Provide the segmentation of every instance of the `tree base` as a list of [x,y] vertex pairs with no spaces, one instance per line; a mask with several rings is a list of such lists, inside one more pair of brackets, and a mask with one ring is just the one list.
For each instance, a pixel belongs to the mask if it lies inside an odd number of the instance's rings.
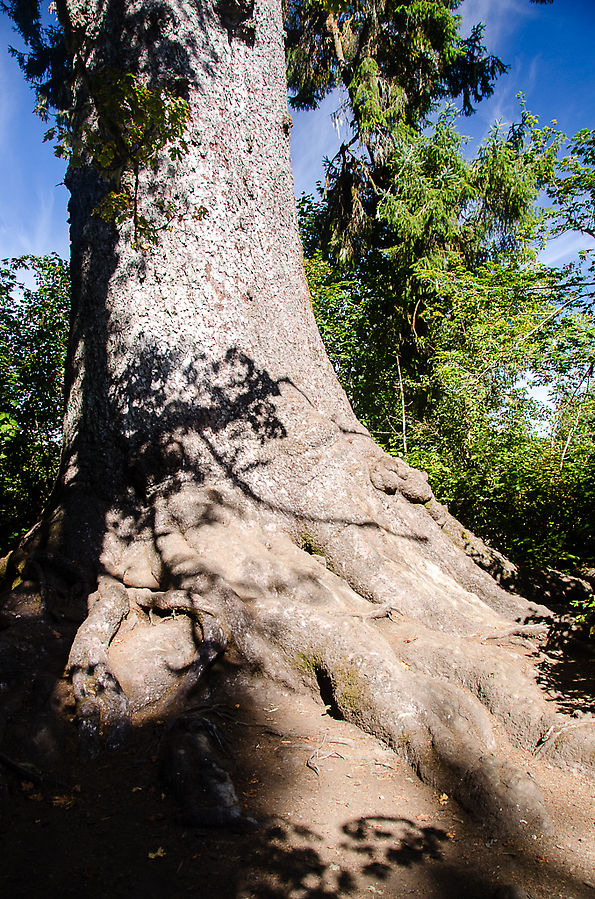
[[[109,528],[103,544],[97,588],[89,597],[87,615],[74,634],[56,599],[29,598],[28,613],[5,604],[2,653],[25,704],[38,681],[29,646],[43,652],[56,678],[66,659],[83,755],[95,756],[103,745],[119,747],[130,730],[157,720],[175,721],[164,770],[167,782],[187,805],[186,818],[194,823],[245,826],[245,816],[217,755],[216,737],[187,713],[208,681],[208,670],[227,653],[236,658],[239,680],[257,673],[294,692],[307,687],[322,698],[330,715],[349,722],[379,738],[409,762],[422,781],[458,801],[494,834],[525,842],[528,834],[548,834],[551,825],[543,797],[530,773],[509,760],[517,747],[535,753],[540,759],[592,775],[595,758],[595,725],[590,715],[570,719],[559,713],[538,686],[539,649],[553,616],[548,609],[503,591],[454,544],[434,519],[431,492],[423,476],[385,455],[362,434],[325,448],[316,467],[308,459],[308,486],[277,478],[278,498],[256,501],[248,491],[223,484],[213,487],[184,480],[152,492],[151,527],[124,531],[125,512]],[[44,581],[49,584],[52,574],[46,551]],[[58,565],[61,579],[69,564]],[[61,605],[70,610],[72,596]]]
[[[191,820],[190,811],[210,811],[194,784],[195,805],[188,808],[162,777],[168,747],[189,732],[168,719],[153,719],[132,728],[124,748],[103,753],[91,762],[79,759],[74,740],[68,740],[53,763],[34,757],[47,776],[43,784],[3,767],[10,794],[9,817],[2,835],[1,883],[15,897],[68,896],[82,890],[90,897],[144,895],[199,895],[221,899],[275,896],[349,895],[361,899],[375,892],[384,896],[421,895],[428,899],[493,899],[497,896],[565,897],[588,898],[595,868],[590,839],[590,793],[584,780],[513,748],[508,750],[516,764],[532,771],[544,795],[557,835],[549,839],[527,830],[523,848],[495,838],[481,822],[469,817],[454,799],[420,782],[404,759],[353,724],[330,717],[322,700],[301,689],[294,692],[248,671],[231,647],[213,667],[185,717],[197,723],[193,735],[202,739],[205,721],[209,721],[209,750],[216,765],[232,779],[242,815],[257,819],[258,829],[251,822]],[[22,760],[34,758],[24,735],[17,748],[13,727],[4,744],[5,753]],[[214,781],[227,799],[226,777]]]

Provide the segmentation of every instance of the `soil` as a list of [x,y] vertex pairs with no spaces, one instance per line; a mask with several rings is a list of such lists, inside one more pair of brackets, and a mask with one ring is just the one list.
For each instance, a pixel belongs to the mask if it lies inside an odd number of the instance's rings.
[[[555,769],[538,756],[505,746],[512,761],[530,771],[545,795],[555,836],[529,833],[517,844],[495,840],[450,797],[421,782],[405,761],[382,743],[343,720],[337,720],[321,698],[291,691],[247,672],[230,656],[214,665],[203,693],[196,693],[191,714],[208,725],[219,747],[219,764],[230,773],[246,815],[255,821],[236,828],[201,829],[187,826],[160,776],[160,758],[171,721],[137,719],[126,746],[85,761],[78,754],[70,684],[58,672],[51,685],[40,685],[37,693],[51,692],[52,720],[28,707],[31,733],[15,732],[3,742],[0,768],[8,794],[1,837],[0,895],[14,897],[142,897],[185,896],[248,899],[252,897],[468,897],[517,897],[579,899],[595,896],[595,784],[571,770]],[[55,665],[59,663],[61,640],[68,644],[68,633],[56,637]],[[531,658],[532,650],[519,641],[519,651]]]

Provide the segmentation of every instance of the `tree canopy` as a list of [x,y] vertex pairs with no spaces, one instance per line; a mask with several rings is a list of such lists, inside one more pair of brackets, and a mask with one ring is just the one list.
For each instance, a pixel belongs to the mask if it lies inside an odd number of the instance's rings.
[[[308,271],[321,330],[356,409],[381,443],[429,471],[436,491],[468,525],[521,562],[571,567],[593,556],[592,531],[593,476],[590,407],[592,400],[592,261],[588,252],[562,271],[539,263],[539,254],[548,235],[558,235],[570,228],[588,233],[592,214],[590,132],[581,132],[571,142],[550,127],[540,128],[535,118],[523,110],[520,124],[503,133],[496,127],[474,158],[466,159],[453,113],[444,114],[433,127],[413,132],[393,157],[394,187],[377,207],[374,223],[376,237],[360,238],[358,255],[345,262],[325,225],[331,215],[326,197],[317,204],[303,200],[301,209]],[[539,190],[551,196],[552,208],[537,205]],[[571,154],[560,157],[566,144]]]

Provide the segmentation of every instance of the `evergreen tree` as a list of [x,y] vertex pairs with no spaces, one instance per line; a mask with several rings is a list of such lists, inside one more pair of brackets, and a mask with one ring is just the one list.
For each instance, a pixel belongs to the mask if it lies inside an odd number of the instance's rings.
[[[546,805],[533,779],[511,761],[508,739],[540,750],[548,760],[593,766],[593,724],[573,724],[562,741],[548,739],[560,722],[525,671],[526,659],[494,643],[487,661],[484,636],[535,635],[527,619],[552,613],[504,590],[440,529],[444,516],[423,475],[382,452],[358,422],[331,368],[316,328],[306,286],[293,200],[280,2],[193,0],[89,4],[80,0],[58,0],[57,8],[73,63],[73,120],[67,125],[75,142],[67,182],[70,189],[72,312],[66,367],[66,410],[59,480],[43,520],[12,556],[7,570],[25,577],[21,590],[8,595],[12,614],[0,636],[0,658],[11,660],[1,701],[32,689],[31,701],[22,702],[18,733],[39,732],[49,719],[38,698],[48,696],[47,677],[30,677],[31,667],[62,677],[64,657],[43,652],[53,639],[71,647],[67,666],[82,744],[91,753],[122,740],[129,726],[179,716],[163,738],[163,764],[189,824],[246,824],[229,779],[213,761],[212,732],[202,707],[218,695],[249,702],[260,677],[276,678],[286,688],[330,694],[335,712],[392,743],[427,780],[479,813],[484,823],[521,835],[545,831]],[[160,96],[165,121],[176,97],[188,105],[182,147],[145,123]],[[107,221],[101,201],[122,186],[133,191],[133,216]],[[138,132],[129,123],[137,84],[151,93],[141,105]],[[110,100],[109,84],[121,85],[134,78],[120,112]],[[139,239],[138,222],[159,229],[167,221],[155,243]],[[113,138],[117,156],[96,151],[104,134]],[[189,692],[201,689],[208,670],[209,684],[198,705]],[[234,655],[229,665],[212,666],[229,648]],[[145,146],[140,156],[128,138],[137,133]],[[373,623],[395,613],[381,633]],[[172,203],[177,209],[177,224],[167,216]],[[9,704],[1,720],[17,717]]]
[[[55,480],[59,453],[63,407],[63,377],[70,295],[68,271],[64,261],[53,255],[44,257],[25,256],[4,262],[0,270],[0,492],[2,496],[0,546],[5,550],[38,519]],[[36,283],[35,290],[24,286],[20,280],[25,272],[32,272]]]

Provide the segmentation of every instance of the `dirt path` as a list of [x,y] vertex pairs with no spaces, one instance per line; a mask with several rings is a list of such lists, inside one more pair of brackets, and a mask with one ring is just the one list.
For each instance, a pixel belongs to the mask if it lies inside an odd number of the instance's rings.
[[[416,778],[407,764],[379,742],[348,723],[331,718],[322,703],[258,680],[234,677],[234,704],[225,702],[226,692],[211,692],[208,718],[222,747],[221,762],[231,772],[246,812],[260,823],[256,831],[204,831],[186,827],[159,777],[160,742],[167,728],[166,722],[137,727],[127,750],[104,753],[98,760],[67,770],[58,759],[53,777],[59,782],[37,783],[4,765],[11,807],[1,836],[0,895],[10,897],[142,897],[185,896],[248,899],[252,897],[445,897],[517,897],[579,899],[595,898],[595,784],[517,753],[514,761],[528,766],[546,795],[556,831],[555,839],[529,833],[522,848],[490,839],[449,796],[438,794]],[[66,703],[69,690],[62,684]]]

